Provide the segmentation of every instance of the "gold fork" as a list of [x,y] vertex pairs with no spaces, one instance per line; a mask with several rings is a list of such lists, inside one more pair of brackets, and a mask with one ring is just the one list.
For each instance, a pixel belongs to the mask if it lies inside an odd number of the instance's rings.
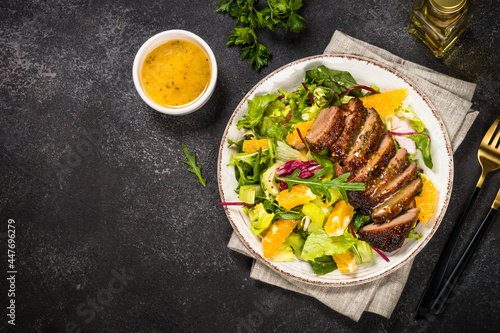
[[482,173],[480,178],[477,184],[477,188],[481,188],[481,187],[486,176],[489,172],[494,171],[500,168],[500,149],[499,145],[500,141],[500,128],[495,138],[493,135],[497,129],[498,125],[500,121],[500,116],[491,126],[485,135],[480,145],[478,152],[478,158],[482,168]]
[[499,145],[500,141],[500,116],[490,127],[483,138],[478,151],[478,159],[482,169],[481,176],[472,195],[470,200],[461,216],[445,246],[441,255],[418,305],[415,319],[425,319],[432,315],[430,306],[434,304],[444,278],[449,263],[460,234],[465,224],[465,217],[478,196],[480,189],[487,174],[500,168],[500,149]]

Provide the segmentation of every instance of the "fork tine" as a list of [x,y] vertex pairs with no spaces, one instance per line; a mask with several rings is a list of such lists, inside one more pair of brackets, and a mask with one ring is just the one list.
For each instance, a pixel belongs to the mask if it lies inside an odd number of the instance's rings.
[[500,141],[500,130],[499,130],[496,135],[495,138],[493,138],[491,146],[496,149],[497,148]]
[[495,132],[497,127],[500,122],[500,117],[498,117],[495,121],[490,127],[484,137],[481,143],[483,144],[490,145],[493,140],[493,135]]

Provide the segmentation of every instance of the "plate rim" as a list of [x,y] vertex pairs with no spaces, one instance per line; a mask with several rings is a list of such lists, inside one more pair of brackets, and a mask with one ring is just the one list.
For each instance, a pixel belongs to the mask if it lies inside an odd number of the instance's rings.
[[354,59],[361,62],[365,62],[378,67],[393,74],[407,83],[422,99],[427,105],[438,122],[441,132],[444,133],[444,139],[450,167],[448,173],[449,178],[447,183],[444,201],[444,205],[434,224],[425,239],[421,240],[417,246],[400,262],[394,266],[379,273],[358,280],[354,279],[349,281],[331,281],[331,282],[312,280],[298,276],[282,270],[271,261],[264,258],[251,247],[244,238],[233,221],[230,217],[228,206],[224,206],[224,210],[233,230],[237,234],[239,239],[251,253],[255,259],[263,263],[268,267],[288,278],[309,284],[319,286],[339,287],[346,286],[358,285],[374,281],[386,276],[399,269],[415,258],[417,254],[421,251],[434,235],[437,229],[442,222],[445,214],[448,208],[452,190],[454,171],[453,151],[451,145],[448,133],[441,117],[431,102],[421,90],[410,80],[405,76],[392,68],[377,61],[359,56],[346,54],[323,54],[299,59],[280,67],[267,75],[253,86],[245,95],[241,100],[232,113],[230,118],[227,123],[219,146],[219,150],[217,168],[217,176],[220,196],[221,200],[225,197],[222,185],[221,173],[222,153],[230,126],[233,122],[234,118],[243,105],[258,87],[275,75],[287,68],[302,63],[318,59],[331,58],[344,58],[350,60]]

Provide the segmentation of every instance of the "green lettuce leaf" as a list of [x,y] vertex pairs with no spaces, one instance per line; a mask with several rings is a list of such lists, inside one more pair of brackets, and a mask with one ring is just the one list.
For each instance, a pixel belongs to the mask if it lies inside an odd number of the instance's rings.
[[248,214],[251,221],[251,231],[256,235],[260,234],[270,226],[274,218],[275,214],[273,213],[268,213],[265,209],[263,204],[260,203],[248,210]]
[[355,213],[352,219],[352,225],[355,232],[356,232],[363,226],[371,222],[371,216],[369,215],[363,215],[360,213]]
[[244,116],[242,120],[238,121],[237,126],[238,131],[243,127],[251,129],[258,125],[262,118],[264,114],[266,106],[278,98],[280,94],[269,94],[262,96],[255,96],[253,100],[248,100],[248,114]]
[[430,144],[431,146],[431,143],[430,138],[427,136],[430,134],[427,128],[426,128],[421,132],[427,134],[426,136],[425,134],[421,134],[405,135],[406,136],[413,139],[415,142],[417,149],[421,151],[423,156],[425,165],[432,170],[433,166]]
[[302,251],[303,246],[305,241],[301,234],[293,232],[287,237],[285,243],[291,246],[292,247],[297,258],[300,258]]
[[[350,88],[354,87],[358,85],[355,80],[349,72],[345,71],[341,71],[330,69],[323,65],[311,70],[306,72],[306,83],[314,83],[328,87],[334,90],[336,94],[339,94],[346,90],[346,88]],[[357,97],[361,97],[362,93],[361,89],[355,89],[348,94]]]
[[309,263],[312,267],[315,274],[319,275],[323,275],[331,272],[338,268],[332,256],[322,256],[324,257],[319,257],[308,261]]
[[399,107],[396,111],[397,114],[405,118],[410,120],[410,126],[414,128],[416,132],[423,132],[425,128],[425,124],[423,122],[416,114],[412,107]]
[[329,237],[326,233],[324,229],[320,229],[310,234],[308,238],[307,238],[302,251],[302,258],[306,260],[314,260],[315,258],[322,257],[326,255],[330,256],[344,253],[350,249],[352,245],[356,244],[357,240],[349,231],[340,236]]
[[235,165],[235,174],[240,186],[243,185],[255,184],[260,182],[260,174],[266,169],[274,163],[274,158],[276,154],[275,147],[271,139],[269,148],[264,149],[253,153],[240,153],[231,155],[230,161],[227,166]]
[[283,243],[278,250],[271,258],[272,261],[277,262],[283,262],[290,261],[294,259],[294,252],[293,248],[289,245],[285,243]]
[[306,121],[313,119],[315,119],[322,109],[328,106],[333,97],[333,93],[332,90],[319,87],[314,89],[312,94],[314,103],[310,108],[303,110],[302,119]]

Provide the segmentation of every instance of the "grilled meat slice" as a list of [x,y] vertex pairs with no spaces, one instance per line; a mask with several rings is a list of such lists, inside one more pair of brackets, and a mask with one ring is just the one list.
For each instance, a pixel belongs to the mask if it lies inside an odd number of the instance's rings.
[[348,171],[354,171],[358,169],[367,162],[367,161],[372,155],[378,146],[384,127],[381,119],[377,112],[373,109],[368,109],[368,115],[358,135],[354,140],[353,145],[343,163]]
[[323,150],[329,148],[334,141],[336,141],[342,132],[344,127],[343,116],[343,108],[338,106],[331,106],[333,107],[323,109],[316,118],[308,132],[305,138],[309,145],[312,151],[318,153]]
[[349,101],[349,103],[343,106],[344,116],[345,114],[344,123],[345,125],[343,131],[337,140],[332,145],[330,149],[332,153],[332,157],[337,161],[342,162],[346,156],[352,145],[354,139],[358,134],[361,129],[360,127],[364,122],[368,113],[359,99],[354,98]]
[[367,190],[363,191],[348,191],[347,193],[351,204],[355,207],[360,207],[362,211],[365,215],[369,215],[371,208],[368,204],[367,196],[365,193],[368,189],[374,178],[379,174],[383,172],[391,159],[396,153],[396,147],[389,132],[385,132],[380,142],[379,147],[369,160],[367,164],[356,173],[352,173],[348,181],[353,182],[363,182]]
[[[385,196],[376,195],[382,192],[386,193],[387,189],[382,191],[389,182],[393,185],[396,191],[407,183],[400,184],[400,182],[392,183],[393,180],[403,173],[408,166],[407,150],[403,148],[398,150],[393,158],[389,162],[387,166],[382,168],[383,169],[380,174],[370,181],[366,186],[366,190],[362,192],[349,191],[348,193],[350,202],[352,200],[352,205],[358,209],[363,215],[370,215],[373,208],[394,193],[395,191]],[[413,180],[414,178],[408,178],[407,182]],[[415,169],[415,176],[416,178],[416,167]],[[401,187],[397,187],[399,183]]]
[[417,178],[417,164],[413,161],[403,172],[393,178],[389,181],[383,186],[376,188],[370,195],[365,197],[365,201],[362,206],[371,209],[383,202],[402,188],[411,181]]
[[383,251],[390,252],[394,251],[400,248],[407,237],[411,229],[417,220],[421,208],[413,208],[408,210],[391,221],[392,222],[381,224],[370,224],[359,229],[358,232],[359,239],[367,242],[372,246]]
[[405,187],[398,191],[390,197],[385,201],[374,208],[371,214],[372,219],[373,223],[377,224],[384,223],[389,220],[390,220],[396,216],[407,207],[411,204],[415,197],[420,191],[422,187],[420,177],[411,182]]
[[371,179],[381,172],[384,167],[388,164],[390,159],[394,156],[396,152],[396,147],[390,134],[387,130],[383,135],[380,141],[378,148],[372,156],[368,159],[367,164],[357,171],[355,175],[351,173],[351,182],[363,182],[366,186],[370,181]]
[[334,171],[335,177],[339,177],[345,173],[343,169],[338,162],[334,161]]
[[367,197],[371,195],[378,189],[383,187],[394,178],[396,177],[406,169],[409,163],[406,149],[402,148],[396,151],[396,153],[392,159],[389,162],[387,166],[383,168],[382,172],[375,178],[372,181],[364,192],[363,194]]

